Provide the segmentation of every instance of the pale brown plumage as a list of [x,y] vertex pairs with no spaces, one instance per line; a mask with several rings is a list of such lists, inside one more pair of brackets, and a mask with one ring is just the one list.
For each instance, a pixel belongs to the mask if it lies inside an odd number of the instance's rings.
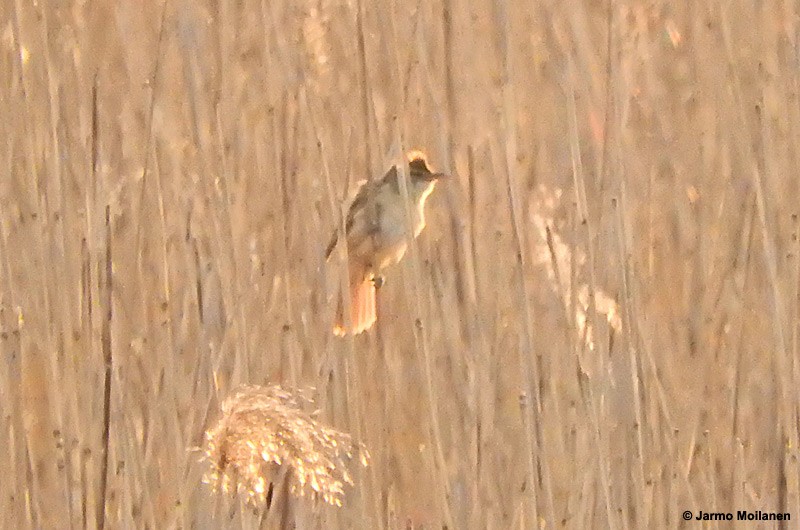
[[[341,336],[349,333],[358,334],[370,328],[376,320],[376,289],[383,281],[381,274],[384,269],[402,258],[408,248],[407,223],[405,200],[401,190],[397,168],[393,166],[381,179],[363,184],[349,208],[345,225],[347,243],[350,293],[350,317],[348,323],[344,317],[344,298],[340,293],[333,333]],[[410,157],[409,168],[408,195],[412,204],[411,225],[413,237],[417,237],[425,226],[424,209],[425,202],[442,173],[432,173],[422,155],[414,153]],[[334,233],[326,250],[326,259],[329,259],[337,245],[339,233],[338,228]]]

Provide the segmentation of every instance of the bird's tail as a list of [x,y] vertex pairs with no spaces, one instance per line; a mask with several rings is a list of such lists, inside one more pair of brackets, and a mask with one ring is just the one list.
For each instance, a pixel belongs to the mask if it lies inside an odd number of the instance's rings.
[[355,275],[351,273],[350,278],[350,320],[344,318],[345,312],[344,307],[345,303],[344,296],[340,293],[334,325],[334,334],[340,336],[348,334],[358,334],[370,328],[376,322],[376,286],[371,278],[364,278],[363,274]]

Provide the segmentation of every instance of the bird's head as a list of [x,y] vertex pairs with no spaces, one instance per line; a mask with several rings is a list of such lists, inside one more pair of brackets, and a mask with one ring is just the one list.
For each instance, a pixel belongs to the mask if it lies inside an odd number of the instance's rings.
[[409,169],[409,174],[415,200],[417,201],[420,208],[424,207],[425,201],[434,189],[436,182],[445,174],[432,171],[428,164],[426,157],[421,151],[412,151],[407,154]]
[[422,151],[416,150],[408,152],[407,157],[409,165],[410,176],[413,181],[435,182],[440,178],[445,176],[443,173],[433,172],[429,166],[425,155]]

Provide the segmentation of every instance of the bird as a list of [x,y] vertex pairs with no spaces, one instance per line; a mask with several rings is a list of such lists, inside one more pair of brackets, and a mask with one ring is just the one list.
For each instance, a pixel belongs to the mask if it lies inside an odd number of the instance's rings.
[[[400,184],[400,174],[395,164],[380,178],[362,184],[349,207],[345,222],[350,300],[349,318],[345,318],[344,297],[340,290],[333,331],[335,335],[359,334],[371,328],[376,321],[376,292],[384,283],[383,270],[402,259],[408,247],[406,199]],[[439,179],[446,175],[431,171],[424,153],[415,150],[407,154],[409,176],[407,190],[411,208],[411,233],[415,239],[425,227],[425,204]],[[329,261],[339,241],[339,230],[335,229],[326,250],[325,259]]]

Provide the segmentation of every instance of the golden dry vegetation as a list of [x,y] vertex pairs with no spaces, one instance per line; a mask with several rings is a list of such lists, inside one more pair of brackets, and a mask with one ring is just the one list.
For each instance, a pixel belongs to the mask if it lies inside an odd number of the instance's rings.
[[[0,519],[13,528],[654,528],[682,526],[681,512],[754,510],[800,513],[800,241],[799,13],[794,2],[432,1],[77,1],[3,2],[0,11]],[[341,508],[291,490],[289,467],[273,474],[281,500],[254,509],[245,495],[214,493],[203,449],[224,401],[241,385],[280,385],[290,393],[310,386],[314,405],[296,425],[368,448],[369,467],[330,461],[343,491]],[[325,243],[342,218],[341,202],[357,180],[380,175],[411,147],[424,148],[434,166],[451,174],[428,201],[428,227],[380,291],[378,326],[367,334],[342,340],[330,332],[341,268],[324,260]],[[255,475],[251,487],[269,487]]]

